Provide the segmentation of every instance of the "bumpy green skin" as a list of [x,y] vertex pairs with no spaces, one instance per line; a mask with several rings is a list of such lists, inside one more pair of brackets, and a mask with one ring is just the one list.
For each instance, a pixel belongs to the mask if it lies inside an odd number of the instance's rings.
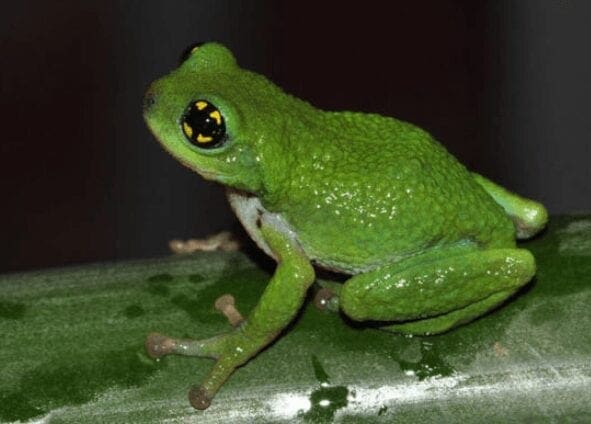
[[[231,333],[210,340],[196,342],[153,339],[147,344],[150,351],[213,356],[219,360],[208,378],[190,397],[194,406],[204,408],[235,367],[240,366],[278,335],[296,314],[314,277],[312,263],[353,276],[341,287],[333,287],[338,297],[330,301],[353,319],[389,321],[389,329],[411,333],[437,333],[473,319],[503,301],[532,277],[536,269],[531,253],[515,248],[515,236],[529,237],[544,227],[548,216],[542,205],[511,193],[480,176],[469,172],[426,132],[410,124],[382,116],[347,112],[325,112],[286,94],[262,76],[239,68],[229,50],[213,42],[197,48],[177,70],[150,85],[144,114],[149,127],[163,145],[177,159],[206,178],[258,198],[264,208],[256,234],[280,263],[267,291],[245,324]],[[202,98],[219,109],[227,127],[227,141],[218,148],[204,150],[188,142],[179,122],[188,105]]]

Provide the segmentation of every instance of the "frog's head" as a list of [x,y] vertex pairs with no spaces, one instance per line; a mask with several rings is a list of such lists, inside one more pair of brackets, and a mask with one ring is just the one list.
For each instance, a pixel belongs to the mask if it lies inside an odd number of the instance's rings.
[[208,179],[251,192],[259,192],[264,189],[263,164],[270,161],[266,157],[279,155],[278,135],[283,133],[285,110],[290,102],[303,103],[284,93],[264,77],[238,67],[232,53],[220,44],[206,43],[192,49],[179,68],[151,84],[144,98],[144,117],[150,129],[165,149],[186,166]]

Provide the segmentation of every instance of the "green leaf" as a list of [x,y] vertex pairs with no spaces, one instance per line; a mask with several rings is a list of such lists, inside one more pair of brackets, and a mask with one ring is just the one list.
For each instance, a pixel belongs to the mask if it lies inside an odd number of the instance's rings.
[[334,314],[318,311],[310,303],[280,339],[234,373],[206,411],[194,411],[189,405],[186,393],[192,384],[199,383],[213,364],[210,360],[170,356],[157,362],[146,357],[142,343],[149,332],[158,331],[172,336],[202,338],[230,330],[227,321],[212,307],[217,296],[232,292],[243,314],[254,307],[270,275],[240,253],[204,253],[147,261],[98,265],[4,276],[0,280],[0,422],[48,418],[49,422],[212,422],[451,422],[526,422],[551,421],[584,422],[591,419],[591,216],[554,217],[544,235],[522,245],[535,254],[539,268],[535,280],[504,306],[473,323],[436,337],[405,337],[362,326]]

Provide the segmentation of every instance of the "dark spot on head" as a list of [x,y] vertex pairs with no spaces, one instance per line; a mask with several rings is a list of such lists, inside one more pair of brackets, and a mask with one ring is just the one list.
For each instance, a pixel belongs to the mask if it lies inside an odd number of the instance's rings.
[[260,229],[262,226],[262,222],[260,214],[258,217],[257,215],[257,218],[255,222],[256,226],[256,227]]
[[149,91],[148,90],[144,96],[142,104],[143,108],[144,111],[147,112],[152,108],[155,103],[155,96],[153,92]]
[[198,48],[205,44],[204,42],[197,42],[191,44],[184,49],[181,54],[179,58],[178,64],[180,65],[188,59],[193,53],[197,51]]

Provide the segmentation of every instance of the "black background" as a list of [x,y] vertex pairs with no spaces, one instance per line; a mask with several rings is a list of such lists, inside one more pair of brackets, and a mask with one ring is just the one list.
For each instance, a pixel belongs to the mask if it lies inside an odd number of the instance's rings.
[[0,120],[1,126],[0,161],[1,215],[0,272],[94,261],[165,255],[167,239],[202,236],[237,225],[220,188],[191,173],[162,151],[146,129],[141,116],[141,99],[147,83],[174,68],[183,49],[196,41],[217,40],[231,48],[242,66],[263,73],[288,91],[322,108],[359,110],[395,116],[426,128],[467,166],[524,195],[540,200],[555,214],[591,210],[590,158],[591,126],[591,59],[589,53],[591,2],[570,0],[478,1],[460,0],[357,2],[209,0],[197,1],[54,1],[30,0],[3,4],[0,19]]

